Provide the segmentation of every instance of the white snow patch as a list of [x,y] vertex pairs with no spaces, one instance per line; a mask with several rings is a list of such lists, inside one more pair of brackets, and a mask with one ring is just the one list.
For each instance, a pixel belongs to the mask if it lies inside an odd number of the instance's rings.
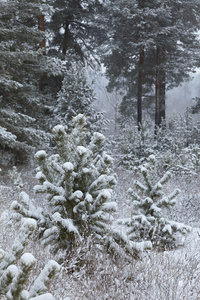
[[105,189],[103,189],[100,193],[99,195],[102,197],[107,198],[105,199],[110,200],[111,199],[111,195],[110,191],[109,191]]
[[79,123],[79,121],[81,121],[85,123],[86,123],[86,117],[82,114],[78,114],[77,116],[73,117],[73,123]]
[[63,169],[67,172],[75,170],[74,169],[74,167],[72,163],[70,162],[65,162],[63,165]]
[[105,140],[105,136],[102,134],[98,132],[94,132],[93,135],[94,138],[98,140],[104,141]]
[[0,261],[5,257],[6,253],[6,252],[1,249],[0,250]]
[[11,276],[13,278],[18,274],[18,270],[17,266],[14,265],[10,265],[7,269],[7,271]]
[[83,198],[83,194],[82,191],[78,190],[76,191],[70,196],[70,200],[77,199],[82,199]]
[[[50,260],[45,266],[43,270],[42,270],[40,274],[37,278],[32,286],[30,291],[30,295],[33,296],[41,292],[42,291],[47,290],[47,285],[50,279],[51,273],[58,272],[60,269],[60,265],[56,262],[54,260]],[[46,295],[42,295],[35,298],[30,298],[32,299],[43,300],[49,300],[54,299],[51,294],[44,294]]]
[[91,194],[87,193],[85,199],[88,203],[92,203],[93,202],[93,198]]
[[29,201],[29,196],[26,192],[22,191],[19,196],[19,198],[23,203],[28,204],[29,204],[30,200]]
[[61,217],[60,213],[59,212],[55,212],[52,216],[52,220],[54,220],[56,222],[60,221]]
[[77,149],[77,153],[78,151],[79,155],[83,155],[83,154],[87,153],[87,149],[83,146],[78,146]]
[[35,158],[39,160],[40,159],[44,159],[47,155],[47,153],[43,150],[38,151],[35,155]]
[[52,219],[55,223],[60,222],[62,226],[66,228],[69,232],[73,232],[77,234],[78,234],[78,230],[77,229],[74,225],[72,220],[70,219],[63,219],[60,214],[61,213],[57,212],[52,215]]
[[152,244],[151,241],[135,242],[130,241],[131,244],[134,249],[139,252],[143,252],[143,251],[148,249],[149,250],[153,249],[152,248]]
[[51,295],[53,294],[47,293],[43,295],[42,295],[32,298],[29,299],[31,300],[55,300],[55,298]]
[[66,200],[65,197],[61,196],[54,196],[53,198],[56,203],[58,203],[63,202],[63,204]]
[[24,290],[21,292],[21,299],[25,300],[29,300],[30,299],[30,295],[28,291]]
[[65,127],[62,125],[58,125],[53,128],[53,133],[56,134],[61,134],[62,132],[62,135],[65,131]]
[[154,202],[151,206],[151,210],[152,210],[157,213],[160,213],[161,212],[161,208],[159,208]]
[[165,225],[162,231],[165,232],[169,232],[167,233],[172,234],[172,229],[170,225],[168,224],[166,225]]
[[35,220],[31,218],[23,218],[22,221],[22,225],[29,228],[31,230],[32,230],[36,229],[37,225],[37,224],[36,220]]
[[37,173],[35,177],[35,178],[39,180],[44,179],[46,179],[43,173],[41,171]]
[[86,174],[90,172],[90,169],[85,167],[82,169],[82,171],[85,175]]
[[27,267],[33,265],[36,261],[35,257],[30,253],[24,253],[21,258],[22,265],[23,264],[27,266]]
[[106,202],[108,203],[104,203],[102,206],[102,209],[109,212],[110,211],[117,211],[117,203],[115,202]]
[[44,186],[40,185],[35,185],[34,188],[34,192],[36,193],[40,193],[44,192]]
[[18,207],[18,203],[15,199],[15,201],[13,201],[11,205],[11,209],[14,210]]

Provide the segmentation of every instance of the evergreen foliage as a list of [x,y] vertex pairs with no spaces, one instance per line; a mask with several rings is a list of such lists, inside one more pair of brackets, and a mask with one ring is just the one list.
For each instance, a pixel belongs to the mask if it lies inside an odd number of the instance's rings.
[[69,125],[73,117],[80,113],[85,115],[87,118],[87,123],[91,131],[95,131],[99,130],[105,122],[103,113],[97,113],[93,106],[94,102],[96,99],[92,86],[87,81],[86,74],[86,70],[82,66],[77,63],[72,63],[68,70],[66,71],[62,82],[62,86],[60,90],[57,95],[57,101],[56,106],[53,113],[54,119],[54,124],[56,125],[58,124]]
[[66,2],[64,1],[56,0],[52,3],[54,10],[51,18],[46,25],[48,30],[52,31],[52,37],[49,43],[48,51],[49,55],[66,60],[67,64],[72,61],[78,61],[83,63],[88,62],[94,66],[98,62],[99,64],[99,58],[97,54],[97,49],[103,42],[105,38],[105,29],[102,23],[102,18],[104,18],[104,6],[107,4],[102,1],[96,0],[90,0],[86,2],[82,0],[70,0]]
[[[100,29],[95,22],[97,5],[99,10],[102,5],[96,2],[95,8],[93,2],[85,4],[81,1],[71,1],[67,4],[60,1],[55,1],[51,4],[47,1],[7,1],[1,1],[0,8],[1,21],[0,40],[0,150],[13,153],[16,158],[16,163],[27,162],[35,150],[40,148],[47,149],[50,138],[49,133],[53,126],[61,122],[68,123],[71,117],[81,112],[89,115],[90,123],[102,124],[102,114],[95,112],[91,105],[95,98],[89,85],[86,81],[86,76],[73,61],[85,61],[87,56],[88,60],[93,50],[89,48],[89,42],[94,30],[100,34]],[[61,56],[60,49],[61,43],[63,52]]]
[[103,149],[103,145],[105,138],[101,133],[94,132],[90,138],[86,126],[86,120],[84,116],[80,114],[73,118],[71,131],[69,133],[66,126],[58,125],[53,129],[54,138],[56,143],[58,153],[48,156],[44,150],[37,152],[35,156],[39,164],[36,177],[39,181],[41,185],[36,185],[34,189],[36,193],[45,193],[47,202],[45,211],[42,207],[36,207],[34,203],[25,192],[21,192],[19,202],[15,201],[13,204],[13,208],[22,215],[37,220],[39,231],[39,235],[44,245],[51,244],[55,254],[59,250],[63,250],[69,252],[79,245],[83,245],[91,237],[94,243],[103,246],[107,251],[117,257],[122,252],[138,258],[140,251],[151,248],[151,244],[148,242],[139,243],[130,241],[123,229],[118,226],[115,222],[111,213],[116,211],[117,207],[116,203],[111,201],[112,190],[116,183],[116,177],[112,170],[112,159]]
[[116,184],[116,179],[111,170],[112,158],[101,149],[105,138],[101,133],[94,133],[91,138],[90,142],[87,143],[88,135],[86,128],[86,118],[82,115],[78,115],[73,119],[71,132],[69,134],[66,126],[59,125],[54,128],[53,131],[58,153],[54,155],[48,156],[45,151],[39,151],[36,155],[39,165],[36,177],[41,184],[34,187],[37,193],[47,193],[48,211],[35,210],[34,206],[30,204],[26,194],[21,194],[22,204],[15,203],[15,209],[25,215],[37,219],[42,235],[42,239],[45,244],[54,243],[56,252],[59,249],[71,249],[75,242],[80,241],[84,238],[93,234],[97,240],[104,240],[106,235],[109,231],[112,219],[110,213],[116,210],[116,203],[110,201],[113,186]]
[[[190,73],[199,63],[199,44],[198,40],[199,16],[199,11],[200,7],[198,1],[160,1],[128,1],[120,0],[113,2],[112,0],[108,6],[108,11],[112,18],[107,18],[108,28],[108,34],[109,38],[103,60],[107,68],[106,70],[109,81],[108,90],[119,89],[124,90],[125,96],[121,103],[120,110],[123,121],[140,114],[139,122],[141,123],[142,115],[142,110],[156,102],[155,124],[160,125],[162,118],[165,118],[165,94],[166,88],[170,88],[179,84],[188,78]],[[187,15],[189,10],[192,15]]]
[[29,283],[30,279],[31,271],[36,261],[35,257],[30,253],[25,253],[23,254],[25,246],[27,245],[31,236],[36,228],[37,224],[35,220],[28,218],[24,218],[26,219],[22,219],[22,225],[18,235],[15,239],[10,249],[6,252],[0,249],[0,296],[8,300],[17,300],[40,299],[36,296],[43,295],[47,299],[53,299],[53,297],[50,293],[46,293],[51,279],[60,268],[58,264],[54,260],[49,261],[39,275],[35,280],[31,280],[31,284]]
[[117,160],[119,165],[124,165],[129,168],[132,169],[148,161],[149,156],[153,153],[156,157],[156,164],[161,175],[167,170],[181,174],[191,174],[199,170],[199,158],[200,154],[199,143],[199,133],[200,129],[199,122],[194,121],[190,113],[186,112],[185,116],[177,115],[173,116],[168,122],[163,121],[160,127],[156,129],[156,136],[155,134],[154,126],[149,122],[142,122],[139,132],[137,126],[125,126],[122,130],[122,134],[120,134],[119,142],[117,143],[118,147]]
[[25,162],[30,157],[30,153],[36,147],[43,147],[48,138],[45,134],[42,127],[38,123],[39,115],[44,113],[43,107],[39,95],[39,78],[43,71],[43,66],[46,59],[40,50],[40,43],[44,36],[42,32],[38,28],[38,15],[49,12],[48,5],[39,3],[38,1],[1,1],[0,8],[1,21],[0,38],[0,144],[0,148],[4,150],[10,151],[17,156],[17,160]]
[[162,178],[158,180],[155,164],[155,158],[152,154],[150,158],[152,162],[140,167],[143,178],[143,181],[135,180],[135,187],[128,190],[129,196],[129,200],[131,204],[131,218],[124,223],[129,227],[128,236],[129,234],[130,239],[138,241],[151,241],[154,247],[159,247],[160,249],[171,248],[175,247],[176,245],[177,232],[184,234],[190,231],[190,227],[181,223],[170,220],[165,217],[165,209],[168,209],[174,206],[176,202],[175,197],[181,192],[177,189],[167,195],[163,192],[163,186],[171,177],[171,172],[166,172]]
[[120,132],[118,147],[120,148],[118,152],[117,157],[118,163],[123,165],[127,167],[128,168],[132,168],[141,164],[152,154],[154,153],[154,136],[152,132],[151,122],[145,122],[145,121],[140,125],[140,129],[139,131],[137,126],[132,127],[134,126],[127,125],[123,128],[121,130],[121,134]]

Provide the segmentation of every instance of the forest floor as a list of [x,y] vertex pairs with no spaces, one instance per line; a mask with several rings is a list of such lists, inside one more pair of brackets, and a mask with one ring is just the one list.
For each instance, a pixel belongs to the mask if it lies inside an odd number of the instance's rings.
[[[93,300],[140,300],[200,300],[200,174],[190,176],[174,176],[172,181],[166,185],[166,192],[171,191],[175,188],[179,188],[182,193],[178,196],[177,203],[172,211],[168,212],[173,220],[184,223],[192,227],[191,233],[185,238],[184,245],[172,251],[151,251],[143,254],[141,260],[137,261],[134,260],[127,262],[124,258],[117,262],[113,262],[106,253],[100,254],[96,252],[96,248],[91,245],[84,253],[85,264],[81,268],[77,269],[73,268],[83,249],[78,249],[73,254],[69,263],[63,264],[60,272],[55,278],[51,287],[51,291],[56,300],[77,300],[82,299]],[[23,186],[19,188],[9,174],[12,168],[2,168],[0,176],[0,247],[4,250],[8,249],[12,243],[14,238],[17,234],[19,227],[15,213],[10,208],[13,201],[18,199],[21,190],[26,191],[30,197],[35,199],[37,205],[42,205],[43,198],[33,194],[33,187],[37,182],[34,177],[35,173],[34,167],[30,166],[18,166],[18,170],[21,174]],[[117,170],[118,180],[118,184],[115,189],[113,197],[117,201],[121,217],[129,216],[129,208],[126,202],[126,191],[132,186],[134,179],[134,175],[126,170]],[[35,273],[50,259],[56,259],[51,253],[49,248],[43,248],[39,241],[38,243],[33,242],[28,246],[27,251],[31,252],[38,260],[35,271]]]

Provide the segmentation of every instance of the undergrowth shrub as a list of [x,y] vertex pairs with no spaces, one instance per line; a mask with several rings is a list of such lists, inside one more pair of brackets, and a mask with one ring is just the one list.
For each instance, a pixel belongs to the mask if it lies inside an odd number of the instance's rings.
[[134,187],[128,190],[131,213],[130,218],[122,219],[118,221],[121,224],[128,226],[128,235],[131,240],[136,241],[151,241],[153,247],[158,247],[161,249],[172,248],[176,246],[176,242],[177,232],[184,235],[190,231],[190,227],[181,223],[170,220],[165,216],[165,210],[174,206],[176,202],[176,197],[180,191],[176,189],[167,195],[163,190],[163,186],[168,182],[171,177],[171,173],[168,171],[159,179],[155,162],[156,157],[152,155],[149,162],[139,168],[141,172],[143,179],[142,181],[138,180],[134,181]]
[[200,143],[199,135],[200,129],[199,123],[193,120],[188,111],[184,116],[175,116],[167,122],[163,121],[160,127],[156,128],[156,135],[154,125],[145,121],[141,124],[139,132],[137,126],[133,127],[127,126],[123,129],[116,147],[118,152],[116,155],[117,165],[122,165],[130,169],[134,169],[146,162],[151,154],[154,154],[157,158],[159,165],[160,172],[164,173],[167,169],[174,173],[185,175],[192,174],[199,171]]
[[69,252],[80,244],[86,239],[91,236],[95,239],[98,244],[103,246],[114,256],[123,248],[126,254],[137,256],[139,251],[149,247],[149,243],[143,243],[142,247],[135,242],[129,240],[122,228],[115,224],[112,214],[117,210],[116,202],[111,201],[112,190],[116,183],[116,177],[112,169],[112,158],[103,150],[104,136],[96,131],[90,139],[86,127],[86,118],[82,115],[78,115],[73,119],[71,131],[69,133],[67,127],[60,125],[56,126],[53,131],[58,153],[50,156],[43,150],[36,153],[36,158],[39,164],[36,177],[41,185],[35,185],[35,193],[46,193],[46,210],[36,206],[26,193],[21,192],[19,201],[13,202],[13,208],[18,212],[24,216],[30,217],[38,221],[39,235],[44,245],[51,245],[55,253],[60,249]]
[[29,240],[33,232],[36,228],[36,222],[32,219],[22,219],[22,225],[18,234],[9,250],[5,251],[0,248],[0,293],[1,299],[14,300],[20,300],[39,299],[41,294],[47,300],[53,300],[53,296],[49,293],[47,293],[50,281],[59,270],[60,266],[53,260],[49,261],[45,266],[38,276],[33,276],[32,270],[36,262],[35,257],[30,253],[24,252],[26,246],[29,242]]

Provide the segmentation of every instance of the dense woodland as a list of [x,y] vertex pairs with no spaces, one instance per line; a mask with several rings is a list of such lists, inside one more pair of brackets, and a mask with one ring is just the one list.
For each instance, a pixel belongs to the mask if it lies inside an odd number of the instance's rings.
[[[16,300],[122,299],[181,299],[194,300],[199,299],[200,261],[199,251],[200,239],[199,207],[200,199],[199,185],[200,163],[200,124],[198,120],[200,96],[195,98],[195,105],[188,108],[184,115],[176,115],[166,119],[166,92],[190,80],[200,66],[200,0],[155,0],[114,0],[53,0],[1,0],[0,8],[0,201],[0,299]],[[114,120],[108,112],[101,111],[96,79],[100,74],[107,79],[106,96],[113,111]]]

